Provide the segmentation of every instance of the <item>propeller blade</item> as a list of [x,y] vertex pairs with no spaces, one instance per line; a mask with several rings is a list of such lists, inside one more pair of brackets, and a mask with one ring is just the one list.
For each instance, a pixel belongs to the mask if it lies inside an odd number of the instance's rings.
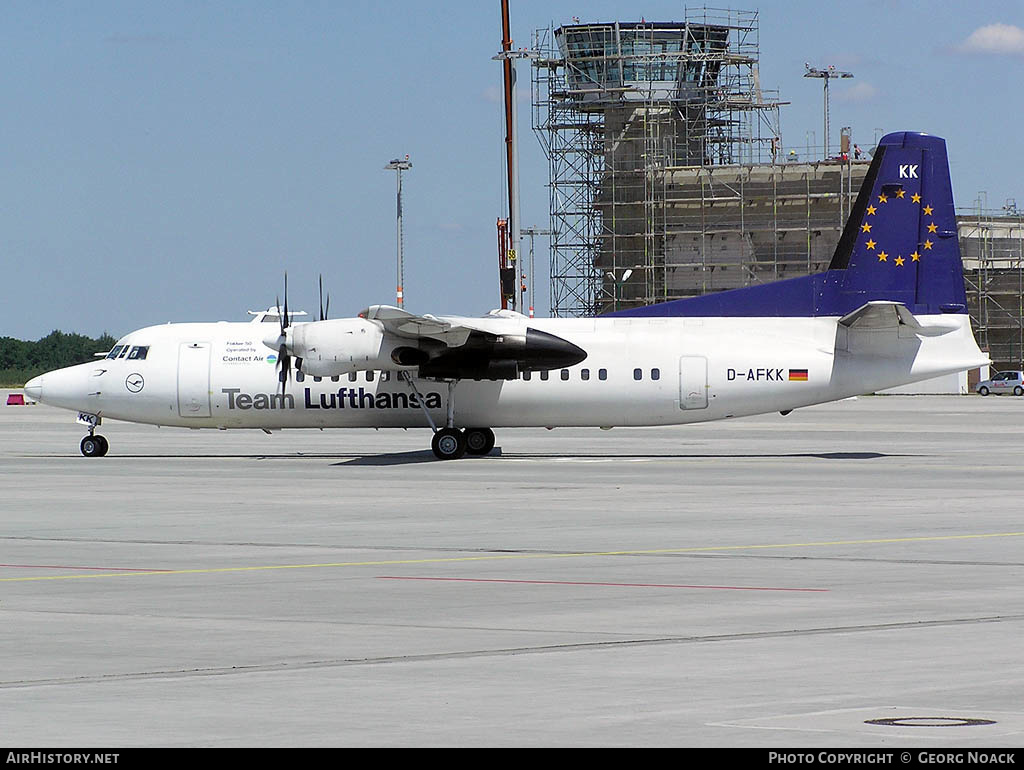
[[290,323],[290,317],[288,311],[288,288],[287,273],[285,270],[284,277],[284,302],[282,332]]
[[281,393],[283,397],[286,393],[286,385],[290,377],[291,361],[285,345],[281,344],[278,357],[279,375],[279,380],[281,384]]
[[280,296],[276,297],[280,331],[279,335],[278,356],[277,362],[279,382],[281,383],[281,390],[282,398],[286,393],[286,386],[290,378],[292,365],[291,358],[287,346],[287,329],[290,325],[290,317],[288,309],[288,291],[287,270],[284,274],[284,303],[282,307]]
[[319,274],[319,305],[320,313],[319,320],[321,321],[326,320],[324,305],[323,287],[322,274]]

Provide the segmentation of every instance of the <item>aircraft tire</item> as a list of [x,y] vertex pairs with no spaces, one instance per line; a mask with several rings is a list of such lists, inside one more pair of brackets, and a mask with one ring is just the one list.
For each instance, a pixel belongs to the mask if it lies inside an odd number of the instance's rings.
[[1013,392],[1015,396],[1019,396],[1024,395],[1024,387],[1020,386],[1016,386]]
[[431,447],[435,457],[441,460],[451,460],[461,458],[466,452],[467,445],[465,435],[462,431],[452,428],[444,428],[435,432],[431,443]]
[[987,396],[989,393],[989,389],[986,387],[982,386],[978,391],[981,396]]
[[109,447],[108,443],[102,436],[94,435],[87,435],[81,440],[80,449],[83,455],[87,457],[101,457],[105,455]]
[[481,456],[489,454],[494,447],[495,443],[495,436],[492,430],[488,428],[468,428],[465,430],[466,448],[467,453],[472,455]]

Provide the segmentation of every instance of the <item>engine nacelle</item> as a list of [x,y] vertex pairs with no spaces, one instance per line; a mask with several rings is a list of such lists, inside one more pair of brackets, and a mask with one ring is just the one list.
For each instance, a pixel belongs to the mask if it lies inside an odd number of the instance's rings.
[[363,370],[391,370],[414,367],[399,366],[392,356],[393,351],[404,344],[385,334],[379,325],[361,318],[347,318],[295,325],[289,329],[289,350],[296,359],[301,359],[300,369],[303,373],[314,376],[333,376]]
[[544,371],[572,366],[584,360],[588,353],[573,343],[544,331],[526,327],[525,333],[502,334],[475,331],[466,335],[459,344],[449,348],[442,340],[426,337],[412,339],[387,333],[377,322],[363,318],[348,318],[297,324],[287,328],[284,335],[266,337],[264,344],[277,351],[284,346],[301,372],[314,376],[334,376],[365,370],[418,370],[420,376],[444,379],[515,379],[523,371]]

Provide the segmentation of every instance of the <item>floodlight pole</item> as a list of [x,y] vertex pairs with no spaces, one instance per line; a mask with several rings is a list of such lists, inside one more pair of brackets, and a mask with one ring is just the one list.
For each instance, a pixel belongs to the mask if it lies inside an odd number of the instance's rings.
[[[508,0],[501,0],[502,28],[502,50],[491,59],[502,62],[503,69],[506,159],[508,198],[508,231],[509,243],[508,250],[501,263],[502,268],[510,267],[516,270],[517,283],[521,283],[518,277],[521,271],[518,266],[518,257],[521,238],[521,227],[519,207],[518,142],[516,86],[516,60],[522,58],[538,58],[538,53],[524,49],[512,50]],[[514,291],[511,298],[514,309],[522,310],[520,301],[520,307],[516,308],[518,291]],[[502,295],[502,307],[505,307],[506,297]]]
[[830,110],[829,81],[836,78],[853,78],[854,76],[852,72],[838,71],[833,64],[824,69],[813,68],[805,63],[805,67],[806,71],[804,77],[813,78],[819,78],[823,80],[824,90],[824,159],[827,159],[829,155],[829,114]]
[[397,210],[396,236],[397,242],[397,275],[396,292],[397,304],[398,308],[404,308],[404,266],[403,243],[403,215],[402,192],[402,171],[411,169],[413,165],[409,161],[409,154],[403,159],[393,159],[389,164],[385,166],[385,170],[392,170],[396,171],[397,188],[396,192]]
[[534,318],[535,314],[535,289],[536,279],[534,255],[534,237],[537,235],[555,235],[556,231],[549,229],[543,229],[531,226],[521,229],[523,234],[529,236],[530,241],[529,264],[529,307],[528,318]]

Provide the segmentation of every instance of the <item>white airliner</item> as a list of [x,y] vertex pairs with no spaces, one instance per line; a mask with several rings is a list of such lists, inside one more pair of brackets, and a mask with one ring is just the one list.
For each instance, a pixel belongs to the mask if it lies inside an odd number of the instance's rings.
[[95,431],[103,419],[192,428],[249,428],[432,427],[432,452],[441,460],[491,452],[495,427],[638,426],[682,424],[794,409],[969,369],[988,362],[973,338],[966,300],[944,140],[904,131],[883,137],[827,272],[586,319],[532,319],[503,310],[482,318],[418,316],[393,307],[374,305],[355,318],[296,322],[286,308],[267,310],[248,323],[189,323],[147,327],[124,336],[102,360],[45,373],[26,384],[26,394],[44,403],[76,411],[89,432],[80,445],[85,456],[105,456],[109,442]]

